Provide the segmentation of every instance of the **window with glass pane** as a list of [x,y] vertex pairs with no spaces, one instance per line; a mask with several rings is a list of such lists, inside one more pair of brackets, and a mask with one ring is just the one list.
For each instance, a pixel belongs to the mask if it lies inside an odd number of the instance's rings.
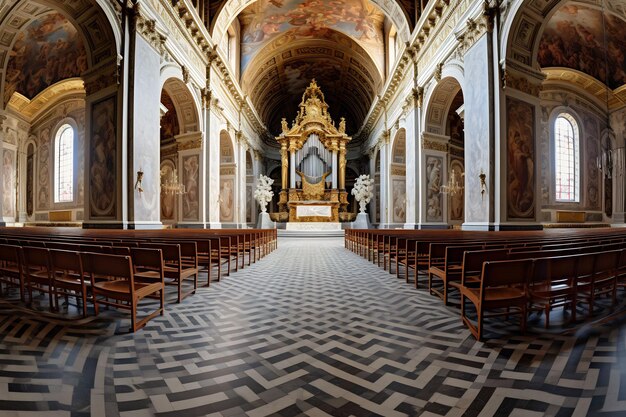
[[556,119],[554,125],[555,155],[555,178],[556,200],[560,201],[579,202],[579,153],[577,125],[573,118],[566,114],[561,114]]
[[57,132],[55,143],[55,191],[54,198],[56,203],[73,201],[73,164],[74,130],[69,124],[64,124]]

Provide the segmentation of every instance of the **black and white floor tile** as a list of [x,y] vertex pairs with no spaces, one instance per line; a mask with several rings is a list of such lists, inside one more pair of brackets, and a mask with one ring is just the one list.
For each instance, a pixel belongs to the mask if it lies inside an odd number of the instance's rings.
[[619,309],[607,318],[571,329],[555,325],[546,333],[538,321],[524,337],[519,335],[517,323],[487,322],[490,340],[478,343],[462,325],[457,307],[444,307],[440,300],[407,284],[343,248],[342,239],[284,239],[273,254],[178,303],[168,302],[166,314],[149,322],[144,329],[134,334],[126,333],[129,321],[125,313],[108,310],[96,318],[70,319],[33,311],[5,299],[0,304],[0,416],[108,416],[112,417],[169,416],[379,416],[626,416],[626,322]]

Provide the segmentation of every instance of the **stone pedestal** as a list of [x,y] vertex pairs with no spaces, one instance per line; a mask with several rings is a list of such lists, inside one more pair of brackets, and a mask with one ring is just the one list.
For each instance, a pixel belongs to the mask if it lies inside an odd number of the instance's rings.
[[371,226],[369,219],[369,216],[364,212],[359,212],[356,219],[352,224],[352,229],[369,229]]
[[275,228],[275,224],[270,218],[270,217],[269,213],[265,212],[261,212],[259,215],[257,222],[257,228],[262,229],[271,229]]

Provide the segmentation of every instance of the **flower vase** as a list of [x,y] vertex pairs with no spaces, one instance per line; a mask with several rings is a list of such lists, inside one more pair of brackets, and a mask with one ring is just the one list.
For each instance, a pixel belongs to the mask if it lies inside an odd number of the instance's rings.
[[263,213],[267,212],[267,206],[268,202],[266,201],[262,201],[264,202],[259,202],[261,210],[262,214]]
[[366,208],[366,204],[365,200],[361,200],[360,202],[359,200],[359,209],[360,213],[365,213]]

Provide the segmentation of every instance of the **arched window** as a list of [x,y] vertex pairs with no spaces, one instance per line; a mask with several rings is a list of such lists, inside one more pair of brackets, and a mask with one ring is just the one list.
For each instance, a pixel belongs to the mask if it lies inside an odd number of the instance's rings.
[[54,199],[55,203],[69,202],[73,202],[73,181],[74,137],[74,130],[72,126],[68,124],[63,124],[57,132],[55,139],[55,156],[54,161],[55,165],[54,192]]
[[563,113],[558,115],[554,122],[555,160],[555,180],[556,200],[563,202],[578,202],[579,198],[580,180],[578,126],[576,122],[572,116],[566,113]]

